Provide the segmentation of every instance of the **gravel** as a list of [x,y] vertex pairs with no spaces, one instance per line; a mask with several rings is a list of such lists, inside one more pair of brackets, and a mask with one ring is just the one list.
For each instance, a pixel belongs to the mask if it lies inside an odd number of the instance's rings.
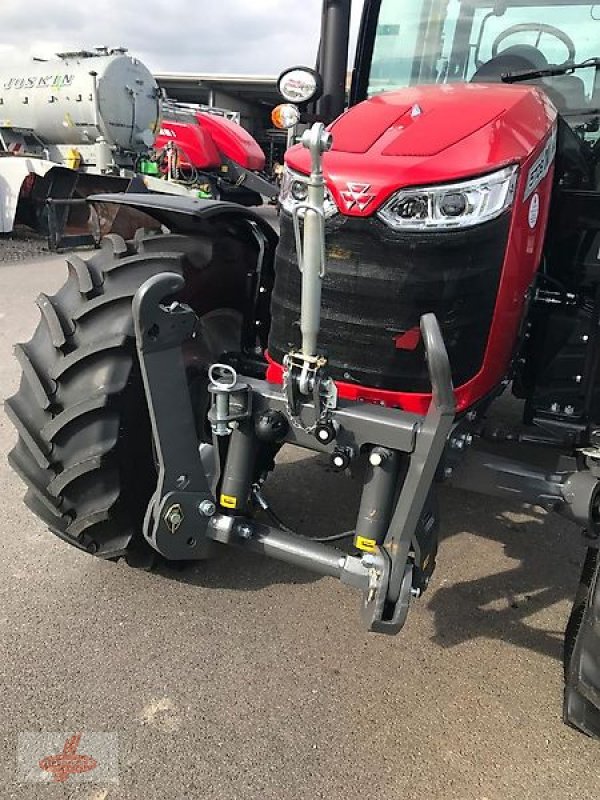
[[[47,237],[23,225],[16,225],[12,233],[8,234],[0,234],[0,265],[10,263],[25,261],[50,254]],[[278,220],[276,210],[271,206],[265,206],[259,209],[259,213],[278,231]],[[65,248],[62,253],[69,252]],[[84,250],[89,248],[78,248]]]
[[13,232],[9,234],[0,234],[0,264],[8,262],[23,261],[47,254],[49,251],[46,237],[24,226],[16,226]]

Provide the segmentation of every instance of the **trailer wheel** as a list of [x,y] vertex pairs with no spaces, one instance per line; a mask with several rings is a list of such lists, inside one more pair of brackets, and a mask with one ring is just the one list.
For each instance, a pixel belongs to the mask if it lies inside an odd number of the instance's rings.
[[[18,432],[18,440],[8,461],[28,486],[24,502],[55,534],[76,547],[109,560],[125,556],[130,565],[151,568],[155,554],[142,535],[143,516],[156,481],[150,424],[136,350],[131,306],[134,293],[150,276],[170,270],[186,277],[186,299],[210,328],[210,318],[219,321],[212,343],[228,349],[239,347],[243,316],[227,298],[236,297],[236,270],[215,262],[212,242],[206,237],[170,235],[138,236],[130,243],[115,235],[104,238],[100,249],[86,260],[74,255],[67,259],[68,279],[56,295],[38,297],[41,320],[31,340],[14,348],[22,369],[20,388],[4,405]],[[189,288],[203,298],[198,307],[187,296]],[[242,263],[239,276],[241,293],[246,279],[246,268]],[[215,269],[222,278],[216,283]],[[221,351],[208,354],[217,358]]]

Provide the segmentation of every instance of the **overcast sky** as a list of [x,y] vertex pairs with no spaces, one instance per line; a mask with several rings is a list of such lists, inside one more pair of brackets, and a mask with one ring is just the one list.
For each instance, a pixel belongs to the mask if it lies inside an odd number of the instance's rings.
[[[321,0],[135,0],[51,0],[0,0],[0,64],[22,61],[31,56],[47,57],[59,51],[89,48],[100,45],[126,47],[153,71],[210,72],[253,74],[276,74],[287,66],[303,63],[310,65],[315,61],[320,20]],[[362,5],[362,0],[356,0],[356,5]]]

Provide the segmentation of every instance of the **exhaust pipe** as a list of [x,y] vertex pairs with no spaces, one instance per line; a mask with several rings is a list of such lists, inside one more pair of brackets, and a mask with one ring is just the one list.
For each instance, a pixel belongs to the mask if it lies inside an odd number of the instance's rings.
[[319,64],[319,71],[323,79],[323,94],[316,105],[317,116],[328,123],[336,118],[344,111],[346,103],[346,86],[351,13],[351,0],[324,0],[323,7]]

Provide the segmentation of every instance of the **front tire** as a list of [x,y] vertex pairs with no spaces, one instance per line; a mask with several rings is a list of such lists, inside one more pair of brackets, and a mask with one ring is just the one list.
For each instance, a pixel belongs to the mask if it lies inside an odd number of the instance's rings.
[[[243,292],[246,273],[243,264],[237,272],[232,258],[226,275],[215,281],[223,265],[215,262],[215,248],[207,237],[169,235],[137,236],[130,243],[115,235],[104,238],[100,249],[86,260],[74,255],[67,259],[69,278],[56,295],[38,297],[41,320],[30,342],[14,348],[23,371],[19,391],[5,403],[6,412],[18,430],[18,439],[8,461],[27,485],[26,504],[56,535],[80,549],[110,560],[124,555],[131,565],[150,567],[155,554],[142,535],[142,521],[156,482],[150,423],[137,355],[132,314],[132,299],[142,283],[165,270],[186,277],[185,299],[201,317],[224,308],[236,315],[236,286]],[[187,296],[190,286],[202,301]]]

